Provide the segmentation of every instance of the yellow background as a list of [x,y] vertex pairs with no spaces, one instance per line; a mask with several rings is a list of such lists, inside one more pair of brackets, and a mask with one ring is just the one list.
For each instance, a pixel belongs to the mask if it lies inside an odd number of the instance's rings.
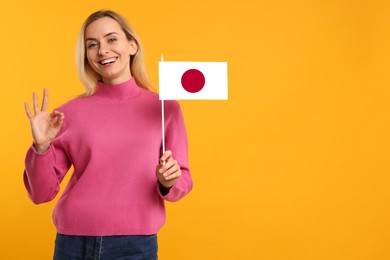
[[0,245],[1,259],[52,259],[55,231],[50,217],[55,201],[37,207],[29,201],[22,180],[25,153],[32,140],[28,121],[23,110],[23,102],[32,100],[31,93],[46,87],[50,90],[50,109],[59,105],[84,91],[75,73],[74,50],[77,34],[82,23],[89,14],[98,9],[110,8],[124,15],[136,29],[146,48],[146,64],[151,80],[157,89],[157,64],[162,52],[166,60],[227,61],[229,65],[229,101],[181,101],[189,136],[191,168],[195,185],[189,196],[177,203],[167,203],[168,221],[159,234],[160,259],[381,259],[390,259],[390,217],[389,166],[390,132],[389,115],[390,1],[327,0],[315,1],[246,0],[234,1],[189,0],[149,1],[15,1],[2,2],[0,47],[1,100],[0,104],[1,132]]

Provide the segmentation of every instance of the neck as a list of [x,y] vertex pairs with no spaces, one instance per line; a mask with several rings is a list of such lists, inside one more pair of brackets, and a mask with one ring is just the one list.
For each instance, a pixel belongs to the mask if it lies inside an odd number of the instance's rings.
[[102,80],[105,84],[110,85],[117,85],[128,81],[132,79],[132,75],[129,69],[127,74],[121,76],[120,78],[116,77],[112,78],[104,78],[103,76]]
[[114,84],[110,84],[103,82],[98,81],[97,84],[97,88],[95,93],[94,96],[101,98],[107,99],[118,100],[127,100],[132,98],[138,95],[140,91],[140,88],[136,85],[135,78],[133,77],[128,80],[120,83]]

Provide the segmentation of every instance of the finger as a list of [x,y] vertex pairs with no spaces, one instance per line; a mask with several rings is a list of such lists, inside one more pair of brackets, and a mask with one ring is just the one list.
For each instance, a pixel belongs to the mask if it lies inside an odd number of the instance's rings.
[[54,125],[56,128],[60,128],[63,122],[64,118],[64,114],[60,113],[62,114],[58,116],[58,119]]
[[163,176],[166,177],[170,175],[179,170],[180,170],[180,166],[178,165],[176,161],[174,162],[176,163],[174,163],[162,172]]
[[[51,119],[52,117],[54,122],[54,126],[56,127],[60,127],[62,124],[64,117],[64,113],[63,113],[59,111],[56,110],[54,111],[50,114]],[[56,117],[56,120],[54,120],[55,119]]]
[[180,167],[175,166],[171,168],[166,171],[163,175],[166,180],[168,179],[166,178],[172,178],[176,176],[178,175],[176,174],[180,171]]
[[172,152],[169,150],[167,150],[162,156],[160,159],[160,164],[162,164],[162,165],[170,158],[172,158]]
[[169,181],[180,177],[181,175],[181,171],[180,169],[178,170],[166,177],[165,178],[166,181]]
[[173,165],[163,173],[163,176],[166,177],[178,171],[179,169],[180,171],[180,166],[177,164],[175,164]]
[[57,110],[55,110],[49,115],[53,118],[58,116],[65,115],[63,113]]
[[25,111],[28,118],[31,119],[32,117],[29,107],[28,103],[24,103]]
[[39,110],[38,103],[38,98],[36,92],[33,92],[33,106],[35,115]]
[[47,111],[48,109],[48,89],[44,88],[43,93],[42,109],[40,110],[44,111]]
[[176,161],[172,160],[165,162],[165,164],[160,168],[159,172],[163,174],[169,169],[174,166],[174,165]]

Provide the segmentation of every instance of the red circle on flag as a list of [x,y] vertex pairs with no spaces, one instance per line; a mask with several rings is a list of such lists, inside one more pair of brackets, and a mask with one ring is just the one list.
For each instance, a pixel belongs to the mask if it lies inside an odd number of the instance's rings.
[[191,93],[195,93],[198,92],[203,89],[203,88],[205,84],[205,78],[202,72],[196,69],[189,69],[182,75],[181,82],[182,85],[185,90]]

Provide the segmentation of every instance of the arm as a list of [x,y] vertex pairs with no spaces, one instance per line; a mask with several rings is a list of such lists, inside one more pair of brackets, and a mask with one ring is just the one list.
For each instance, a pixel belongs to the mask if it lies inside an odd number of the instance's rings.
[[65,152],[61,147],[58,134],[62,126],[64,114],[58,111],[54,111],[50,114],[47,112],[48,108],[48,92],[45,88],[41,110],[38,105],[38,99],[35,91],[33,94],[33,101],[34,115],[31,114],[28,104],[24,103],[27,116],[30,121],[31,128],[34,144],[30,148],[27,153],[25,161],[24,183],[30,198],[34,203],[38,204],[52,200],[59,191],[59,184],[70,167],[70,162],[67,157]]
[[177,103],[176,109],[172,111],[174,114],[166,129],[165,136],[166,147],[171,150],[166,151],[161,158],[160,163],[156,169],[156,174],[159,181],[159,190],[162,197],[169,201],[175,201],[179,200],[191,191],[193,185],[188,163],[188,144],[186,131],[183,116],[179,104]]
[[39,204],[50,201],[55,198],[60,189],[60,184],[66,173],[70,169],[71,164],[60,144],[56,138],[44,153],[39,153],[33,145],[31,146],[26,155],[25,161],[24,180],[24,184],[30,198],[35,204]]

